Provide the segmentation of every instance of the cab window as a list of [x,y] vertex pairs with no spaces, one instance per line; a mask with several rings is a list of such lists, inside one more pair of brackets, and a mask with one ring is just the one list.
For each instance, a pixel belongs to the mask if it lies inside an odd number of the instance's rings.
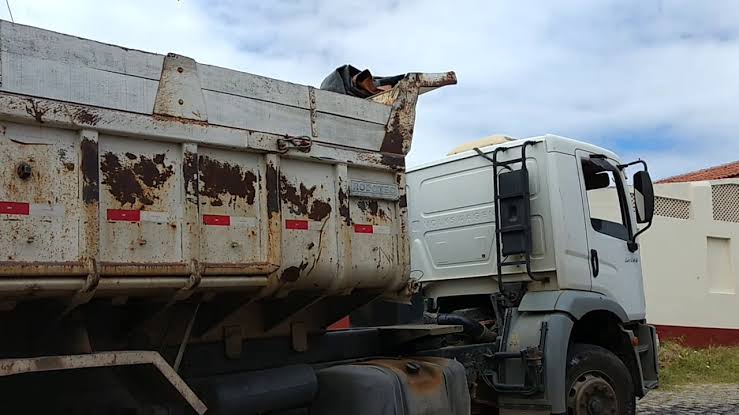
[[625,203],[616,183],[617,178],[613,171],[604,169],[589,159],[582,159],[583,178],[586,190],[591,225],[595,231],[620,239],[628,241],[629,237],[624,210]]

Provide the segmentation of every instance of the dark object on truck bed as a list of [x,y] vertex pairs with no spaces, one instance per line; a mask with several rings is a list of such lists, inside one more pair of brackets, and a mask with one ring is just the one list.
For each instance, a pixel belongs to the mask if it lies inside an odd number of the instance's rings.
[[338,68],[325,78],[321,85],[321,89],[362,98],[365,98],[387,90],[391,88],[398,82],[406,76],[400,75],[385,77],[373,77],[368,69],[360,70],[350,65],[345,65]]

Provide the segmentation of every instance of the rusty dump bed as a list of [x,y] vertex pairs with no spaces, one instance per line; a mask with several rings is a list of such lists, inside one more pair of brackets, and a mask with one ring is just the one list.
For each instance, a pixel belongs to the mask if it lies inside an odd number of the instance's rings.
[[403,160],[411,145],[417,95],[430,89],[456,83],[455,74],[409,74],[391,90],[367,100],[199,63],[189,57],[146,53],[2,21],[0,27],[0,301],[12,304],[34,297],[67,297],[81,304],[95,298],[168,297],[177,301],[196,293],[248,292],[252,298],[285,298],[298,291],[306,300],[292,307],[298,309],[327,296],[340,296],[360,291],[370,296],[401,293],[407,288],[409,263]]

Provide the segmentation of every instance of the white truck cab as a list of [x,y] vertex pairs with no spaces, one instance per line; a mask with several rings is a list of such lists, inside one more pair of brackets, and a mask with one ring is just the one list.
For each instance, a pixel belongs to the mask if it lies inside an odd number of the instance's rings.
[[[407,177],[411,249],[411,274],[419,283],[432,311],[446,312],[484,308],[492,302],[502,352],[522,351],[528,347],[543,346],[546,397],[539,402],[544,413],[580,413],[572,408],[585,405],[589,411],[610,400],[619,405],[619,413],[633,413],[633,396],[643,396],[647,389],[657,386],[656,337],[653,328],[645,324],[645,302],[638,241],[639,224],[651,222],[654,195],[645,162],[624,163],[614,153],[590,144],[553,135],[501,141],[495,144],[473,148],[409,170]],[[610,352],[629,372],[630,396],[612,381],[620,376],[607,373],[605,383],[567,381],[574,369],[568,360],[592,345],[598,349],[586,353]],[[503,409],[522,404],[527,383],[510,368],[495,389],[504,394],[509,390],[510,398],[499,398]],[[631,180],[626,178],[626,167],[641,165]]]

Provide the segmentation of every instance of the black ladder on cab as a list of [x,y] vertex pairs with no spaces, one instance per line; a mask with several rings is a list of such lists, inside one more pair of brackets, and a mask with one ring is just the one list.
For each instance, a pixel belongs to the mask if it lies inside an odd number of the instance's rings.
[[[519,145],[509,147],[501,146],[493,150],[492,158],[476,148],[477,153],[492,162],[494,171],[493,183],[495,218],[494,226],[495,230],[496,262],[499,289],[503,294],[502,272],[503,266],[525,266],[525,270],[530,278],[535,279],[531,271],[531,258],[532,246],[529,180],[529,172],[526,160],[526,147],[536,145],[535,141],[526,141]],[[519,156],[500,161],[501,153],[509,154],[515,151],[520,151]],[[507,260],[512,256],[517,256],[516,260]],[[518,170],[512,168],[520,164]]]

